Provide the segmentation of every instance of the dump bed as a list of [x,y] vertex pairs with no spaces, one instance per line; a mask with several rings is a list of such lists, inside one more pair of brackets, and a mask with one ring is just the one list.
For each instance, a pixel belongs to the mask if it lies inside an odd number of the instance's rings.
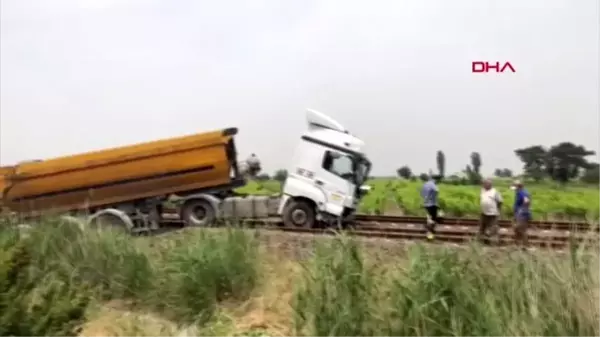
[[14,211],[24,212],[49,210],[64,211],[87,208],[95,208],[174,194],[184,194],[227,186],[235,183],[237,177],[230,172],[236,171],[236,158],[234,139],[237,129],[230,128],[210,132],[149,142],[45,160],[38,162],[31,162],[3,168],[0,186],[4,205]]
[[0,212],[2,212],[3,208],[3,191],[6,185],[5,176],[11,172],[12,172],[12,167],[8,166],[4,166],[6,167],[0,167]]

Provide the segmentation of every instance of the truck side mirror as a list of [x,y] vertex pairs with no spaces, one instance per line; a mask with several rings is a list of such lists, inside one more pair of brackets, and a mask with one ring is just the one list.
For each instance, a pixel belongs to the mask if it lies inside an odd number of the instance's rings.
[[370,192],[371,188],[371,186],[367,185],[361,185],[359,188],[359,192],[361,197],[366,195]]

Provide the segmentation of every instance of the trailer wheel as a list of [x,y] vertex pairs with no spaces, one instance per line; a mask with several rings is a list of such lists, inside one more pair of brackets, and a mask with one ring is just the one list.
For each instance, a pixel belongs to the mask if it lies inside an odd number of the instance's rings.
[[216,217],[216,211],[210,202],[203,200],[190,200],[183,205],[181,211],[181,220],[183,220],[186,226],[204,227],[214,224]]
[[93,229],[118,231],[127,232],[127,226],[122,219],[115,215],[111,214],[103,214],[94,218],[90,221],[90,225]]
[[308,202],[301,200],[292,200],[285,210],[283,216],[283,222],[286,227],[290,227],[311,228],[314,226],[316,219],[315,211],[313,207]]

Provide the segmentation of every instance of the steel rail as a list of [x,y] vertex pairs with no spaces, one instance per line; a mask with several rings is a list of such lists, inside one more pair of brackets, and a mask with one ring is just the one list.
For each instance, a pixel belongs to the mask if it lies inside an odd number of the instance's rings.
[[[600,226],[583,222],[548,221],[535,220],[530,222],[530,226],[534,228],[546,230],[584,231],[594,230],[592,231],[600,232]],[[425,223],[425,217],[413,216],[402,216],[376,215],[356,214],[355,220],[364,222],[368,221],[382,223]],[[461,218],[449,217],[447,218],[442,218],[443,225],[479,226],[479,219],[471,218]],[[507,219],[500,219],[498,223],[500,227],[506,228],[514,226],[513,225],[512,221]]]
[[[400,229],[389,230],[391,229],[372,231],[374,230],[351,230],[337,231],[329,229],[287,228],[289,227],[263,227],[266,229],[270,229],[293,233],[308,233],[322,235],[338,235],[341,233],[359,237],[387,239],[415,241],[426,241],[436,243],[444,243],[465,244],[473,241],[474,237],[465,233],[437,233],[434,240],[429,240],[424,233],[417,233]],[[584,245],[587,241],[582,238],[571,239],[565,238],[553,238],[543,239],[530,237],[528,241],[528,247],[534,247],[556,249],[563,249],[568,247],[572,244]],[[508,237],[501,237],[498,241],[492,246],[503,247],[514,245],[514,241]]]

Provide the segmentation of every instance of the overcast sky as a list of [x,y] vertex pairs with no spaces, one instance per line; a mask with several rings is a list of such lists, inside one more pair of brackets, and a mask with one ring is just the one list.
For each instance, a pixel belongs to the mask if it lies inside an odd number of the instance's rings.
[[[256,151],[268,172],[286,166],[305,126],[305,108],[314,108],[332,116],[365,141],[376,174],[394,174],[395,169],[406,164],[418,173],[434,169],[436,150],[445,151],[448,172],[461,171],[473,150],[481,153],[486,174],[498,167],[521,168],[513,149],[538,144],[547,146],[562,141],[573,141],[597,151],[599,138],[598,71],[599,13],[598,0],[392,0],[388,1],[264,0],[241,1],[159,0],[0,0],[1,29],[0,70],[0,164],[7,165],[23,160],[39,159],[234,126],[239,127],[238,146],[244,156]],[[517,72],[472,74],[471,61],[510,62]]]

